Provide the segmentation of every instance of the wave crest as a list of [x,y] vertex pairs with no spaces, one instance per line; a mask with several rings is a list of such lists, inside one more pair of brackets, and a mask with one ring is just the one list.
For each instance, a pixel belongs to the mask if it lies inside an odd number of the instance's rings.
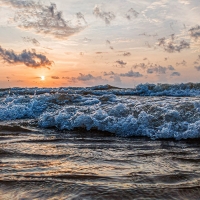
[[[57,92],[51,92],[55,89],[46,88],[41,89],[39,94],[29,95],[21,95],[23,90],[13,89],[16,93],[7,95],[0,98],[0,121],[4,121],[20,119],[34,119],[41,128],[50,128],[54,127],[60,130],[73,130],[79,128],[83,128],[87,130],[97,130],[110,132],[122,137],[139,136],[147,136],[153,139],[162,138],[173,138],[177,139],[200,138],[200,101],[198,97],[159,97],[160,93],[158,91],[166,92],[168,90],[172,91],[175,90],[179,95],[177,87],[185,89],[181,91],[189,91],[188,86],[183,86],[155,85],[143,84],[131,90],[131,92],[138,90],[143,97],[131,95],[125,96],[116,95],[115,93],[130,92],[129,89],[107,89],[101,90],[101,86],[90,88],[77,88],[73,90],[70,88],[57,88]],[[192,84],[192,89],[196,94],[200,92],[197,88],[200,86]],[[152,91],[157,91],[158,97],[152,95]],[[83,95],[83,91],[90,91],[91,94]],[[25,91],[33,91],[33,88],[29,88]],[[19,94],[15,91],[21,91]],[[146,97],[142,94],[148,94]]]

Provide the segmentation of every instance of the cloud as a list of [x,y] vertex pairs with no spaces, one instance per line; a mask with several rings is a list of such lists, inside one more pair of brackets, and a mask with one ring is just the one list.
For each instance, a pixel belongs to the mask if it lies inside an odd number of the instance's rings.
[[143,75],[138,72],[133,72],[135,71],[131,70],[126,73],[124,73],[118,74],[112,71],[108,72],[103,72],[103,75],[106,76],[110,76],[110,78],[113,78],[115,82],[119,82],[117,83],[121,82],[120,76],[123,77],[142,77]]
[[4,49],[0,46],[0,57],[6,62],[10,64],[23,64],[29,67],[37,68],[42,67],[48,67],[52,65],[53,61],[50,61],[45,55],[41,54],[37,54],[35,50],[30,51],[28,50],[23,50],[22,53],[18,54],[16,53],[12,50],[8,50]]
[[158,39],[158,43],[159,41],[158,46],[164,46],[166,42],[166,38],[165,37],[163,38]]
[[115,19],[115,14],[111,12],[106,12],[102,10],[99,6],[95,6],[94,11],[93,9],[93,14],[98,18],[100,18],[105,21],[105,23],[109,25],[111,22],[111,21]]
[[198,24],[197,26],[190,29],[189,32],[190,36],[196,40],[197,41],[200,37],[200,27]]
[[147,69],[147,73],[150,74],[154,73],[159,74],[164,74],[169,70],[174,71],[172,70],[176,70],[172,67],[174,66],[169,65],[171,66],[165,67],[162,66],[158,65],[160,66],[155,65],[155,67],[149,68]]
[[57,79],[55,80],[61,79],[57,76],[51,76],[52,79]]
[[198,65],[200,61],[200,55],[198,55],[198,59],[197,57],[196,62],[195,60],[193,64],[196,65]]
[[107,54],[109,52],[94,52],[97,54]]
[[89,74],[85,75],[81,73],[80,73],[78,77],[77,76],[77,80],[81,81],[85,81],[94,80],[95,78],[93,75]]
[[71,78],[69,77],[62,77],[62,79],[70,80],[69,79]]
[[166,45],[164,46],[164,50],[169,53],[180,52],[185,49],[189,49],[190,48],[190,44],[187,42],[183,40],[178,44],[179,45],[174,44],[171,42],[170,42]]
[[158,36],[157,32],[156,34],[148,34],[144,32],[144,33],[138,35],[140,36],[153,37],[157,37]]
[[111,41],[110,40],[106,40],[106,45],[108,45],[111,50],[114,50],[113,46],[111,46]]
[[139,13],[135,10],[132,8],[130,9],[129,9],[126,15],[126,17],[128,20],[132,20],[133,17],[136,18],[138,17]]
[[40,46],[39,40],[38,42],[35,38],[26,37],[22,37],[23,41],[26,42],[34,44],[36,46]]
[[184,59],[183,61],[179,63],[177,61],[176,66],[182,65],[185,66],[187,65],[187,63]]
[[116,63],[120,65],[122,67],[124,67],[127,63],[122,60],[117,60]]
[[84,17],[81,13],[77,13],[76,17],[77,15],[78,24],[72,24],[72,21],[64,19],[63,15],[62,17],[62,12],[57,10],[57,8],[56,4],[52,3],[49,5],[45,5],[39,2],[30,1],[14,0],[1,0],[1,2],[5,5],[10,5],[15,8],[19,8],[18,9],[15,14],[13,21],[17,24],[19,28],[27,29],[27,30],[31,29],[35,31],[40,34],[50,35],[56,38],[63,39],[67,39],[68,37],[73,35],[79,32],[85,28],[85,23],[83,24],[80,23],[80,19],[84,19]]
[[170,75],[173,76],[179,76],[182,75],[178,72],[174,72]]
[[167,68],[169,69],[167,70],[172,70],[172,71],[176,69],[171,65],[170,64]]
[[142,68],[140,69],[145,69],[149,67],[148,64],[142,63],[137,64],[133,65],[133,68],[135,69]]
[[87,20],[86,22],[84,15],[80,12],[76,13],[76,15],[79,20],[82,19],[85,23],[86,24],[87,24]]
[[108,76],[112,79],[113,79],[114,84],[121,84],[122,80],[121,82],[120,74],[118,74],[112,71],[108,72],[103,72],[103,76]]
[[100,76],[94,76],[91,74],[85,74],[79,73],[79,76],[77,77],[62,77],[62,79],[66,79],[70,82],[75,82],[73,83],[78,82],[103,82],[101,83],[108,81],[104,79]]
[[103,72],[103,76],[111,76],[109,77],[115,80],[113,81],[119,83],[121,82],[121,78],[119,77],[133,77],[137,78],[138,77],[142,77],[143,75],[138,72],[133,72],[135,71],[131,70],[126,73],[121,73],[119,74],[112,71],[108,72]]
[[146,70],[147,74],[154,74],[152,73],[159,74],[164,74],[169,71],[174,71],[175,69],[172,65],[166,66],[168,67],[157,65],[158,64],[149,63],[147,64],[143,63],[139,63],[141,64],[137,64],[133,65],[133,68],[136,69],[140,68],[144,70]]
[[183,40],[179,42],[174,40],[176,39],[174,34],[172,34],[169,39],[163,38],[158,39],[158,46],[164,47],[163,48],[164,50],[169,53],[180,52],[185,49],[189,49],[190,48],[190,44],[187,42]]
[[121,84],[122,80],[121,82],[121,79],[119,75],[114,75],[109,77],[112,79],[113,79],[115,85],[116,84]]
[[131,56],[131,53],[129,52],[124,52],[123,56]]
[[195,66],[196,70],[199,71],[200,71],[200,66]]
[[135,72],[131,70],[129,72],[125,73],[121,73],[120,76],[125,77],[133,77],[137,78],[138,77],[142,77],[143,75],[138,72]]
[[109,72],[103,72],[103,75],[106,76],[113,76],[117,74],[112,71]]
[[34,5],[36,9],[37,8],[39,7],[39,4],[36,4],[36,3],[32,1],[28,1],[28,0],[27,1],[17,0],[1,0],[2,3],[13,6],[15,8],[32,8]]
[[176,40],[175,39],[175,34],[171,34],[170,36],[172,41]]
[[111,44],[111,41],[110,40],[106,40],[106,44],[109,45]]

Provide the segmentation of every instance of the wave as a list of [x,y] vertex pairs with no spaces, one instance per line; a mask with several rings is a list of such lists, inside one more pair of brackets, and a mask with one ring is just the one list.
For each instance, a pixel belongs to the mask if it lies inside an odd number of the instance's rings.
[[118,95],[126,95],[147,96],[174,96],[178,97],[185,96],[200,96],[200,83],[192,83],[170,84],[151,84],[148,83],[144,84],[140,84],[138,85],[134,88],[120,88],[109,85],[102,85],[90,87],[71,87],[49,88],[19,88],[15,87],[15,88],[0,89],[0,97],[2,97],[10,94],[21,95],[37,95],[41,94],[50,93],[52,94],[57,92],[67,94],[75,94],[88,95],[86,94],[95,95],[113,94]]
[[[156,85],[145,84],[137,86],[135,89],[121,89],[112,87],[108,85],[104,86],[97,86],[89,88],[59,88],[55,89],[49,88],[43,88],[39,89],[33,88],[12,88],[9,94],[0,96],[0,121],[5,121],[21,119],[34,119],[39,127],[44,128],[56,128],[59,130],[73,130],[78,128],[82,128],[88,130],[96,130],[109,132],[121,137],[146,136],[153,139],[168,138],[173,138],[178,140],[192,138],[200,138],[200,100],[198,96],[200,92],[198,84],[172,85]],[[167,92],[177,91],[170,97],[160,95]],[[140,91],[140,96],[130,95],[129,91]],[[184,96],[182,91],[191,95],[187,97],[173,97],[182,94]],[[122,91],[126,92],[127,96],[122,96]],[[151,95],[156,93],[157,97]],[[9,90],[5,90],[1,92],[6,92]]]

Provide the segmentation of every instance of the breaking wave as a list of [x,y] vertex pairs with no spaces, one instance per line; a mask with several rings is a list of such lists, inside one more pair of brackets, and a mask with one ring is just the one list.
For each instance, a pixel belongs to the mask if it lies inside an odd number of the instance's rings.
[[85,94],[96,95],[110,94],[121,95],[127,95],[148,96],[173,96],[177,97],[188,96],[200,96],[200,83],[192,83],[170,84],[151,84],[145,83],[147,84],[140,84],[134,88],[118,88],[113,86],[107,85],[102,85],[91,87],[85,87],[87,88],[79,87],[72,87],[50,88],[18,88],[0,89],[0,97],[10,94],[16,94],[29,95],[49,93],[57,93],[57,92],[66,94],[76,94],[87,95]]
[[153,139],[166,138],[173,138],[178,140],[192,138],[200,138],[200,100],[198,96],[200,95],[200,84],[189,83],[185,84],[174,85],[162,84],[142,84],[133,89],[122,89],[113,87],[108,85],[85,88],[16,88],[0,90],[0,121],[4,121],[20,119],[33,119],[40,128],[56,128],[60,130],[73,130],[78,128],[82,128],[88,130],[96,130],[109,132],[121,137],[146,136]]

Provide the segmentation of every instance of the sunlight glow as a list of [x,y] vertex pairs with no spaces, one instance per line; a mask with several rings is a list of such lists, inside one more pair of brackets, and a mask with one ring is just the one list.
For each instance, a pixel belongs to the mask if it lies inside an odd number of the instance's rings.
[[41,76],[41,81],[44,81],[45,80],[45,76]]

